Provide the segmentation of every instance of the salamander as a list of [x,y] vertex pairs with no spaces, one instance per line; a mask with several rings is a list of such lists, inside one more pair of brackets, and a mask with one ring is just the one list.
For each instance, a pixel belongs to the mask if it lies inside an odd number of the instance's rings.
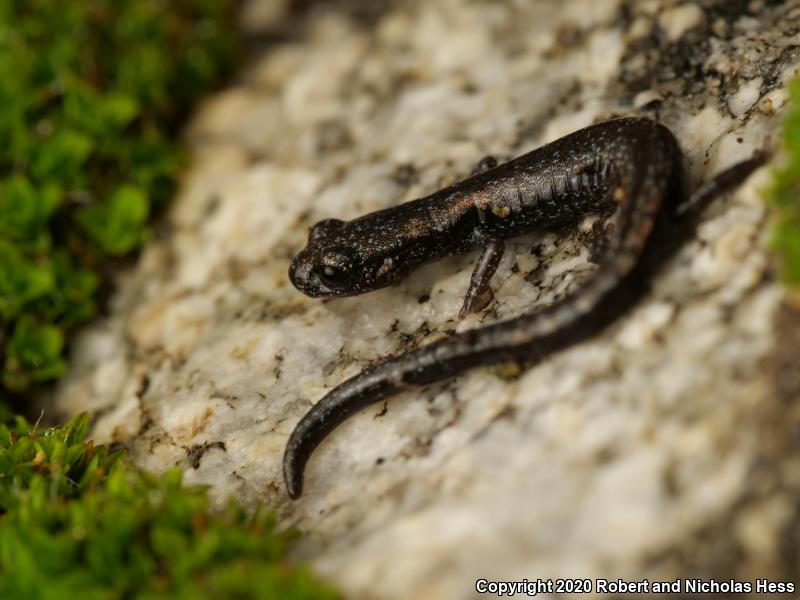
[[503,240],[523,234],[573,226],[588,214],[616,214],[606,230],[602,255],[592,276],[572,293],[546,307],[501,322],[453,334],[404,354],[385,358],[332,389],[303,416],[289,438],[283,458],[283,471],[288,495],[295,500],[302,494],[305,467],[314,449],[333,429],[361,409],[408,389],[447,379],[476,367],[507,362],[532,363],[598,333],[626,311],[645,291],[655,271],[692,233],[700,214],[713,198],[739,184],[767,159],[762,151],[724,171],[690,194],[685,155],[668,127],[644,117],[624,117],[591,125],[503,164],[489,168],[434,194],[346,221],[328,218],[311,227],[306,247],[290,262],[289,279],[298,290],[312,297],[352,296],[392,285],[422,265],[450,255],[482,249],[473,272],[460,315],[482,310],[493,299],[489,284],[505,248]]

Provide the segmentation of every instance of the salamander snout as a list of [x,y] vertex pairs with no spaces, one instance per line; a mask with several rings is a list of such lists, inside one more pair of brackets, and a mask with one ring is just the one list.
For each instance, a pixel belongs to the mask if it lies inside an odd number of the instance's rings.
[[351,275],[356,266],[353,253],[348,252],[346,244],[341,249],[334,239],[343,232],[346,222],[336,219],[326,219],[316,223],[310,230],[307,246],[293,259],[289,268],[289,278],[293,285],[301,292],[311,297],[344,296],[353,294]]
[[[411,268],[418,265],[414,262],[401,258],[402,249],[391,242],[398,240],[395,231],[363,219],[347,223],[332,218],[319,222],[310,229],[307,245],[293,260],[289,268],[289,277],[293,285],[301,292],[311,297],[339,297],[356,295],[386,287],[399,280]],[[375,234],[376,229],[382,232],[379,236]]]
[[304,260],[302,254],[295,257],[290,265],[289,272],[289,278],[294,287],[306,295],[313,297],[318,297],[326,294],[321,293],[321,283],[313,272],[311,263]]
[[293,259],[289,269],[289,278],[293,285],[301,292],[311,297],[348,296],[358,292],[357,286],[352,282],[353,263],[344,256],[335,252],[327,252],[320,255],[314,253],[312,248],[307,247]]

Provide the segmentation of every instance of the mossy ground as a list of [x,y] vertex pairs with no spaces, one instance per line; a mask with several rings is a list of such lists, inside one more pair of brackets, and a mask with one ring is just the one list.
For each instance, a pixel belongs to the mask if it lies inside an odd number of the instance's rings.
[[157,477],[126,465],[123,452],[114,453],[85,439],[89,418],[83,414],[61,427],[40,430],[18,417],[12,426],[0,427],[0,597],[19,600],[30,598],[104,600],[120,598],[151,599],[335,599],[335,593],[315,581],[306,571],[289,566],[281,560],[292,534],[277,533],[272,515],[262,508],[249,513],[232,501],[224,511],[212,512],[205,489],[182,486],[180,471],[171,471]]
[[98,292],[105,282],[101,274],[149,238],[148,220],[170,197],[183,154],[174,132],[194,99],[220,81],[234,61],[237,46],[233,20],[237,3],[233,0],[119,0],[0,0],[0,183],[0,399],[57,377],[67,367],[63,355],[69,331],[95,314]]
[[262,507],[250,512],[232,501],[223,512],[212,510],[206,490],[183,486],[178,470],[157,477],[129,466],[122,454],[85,440],[89,419],[83,415],[58,428],[39,429],[20,417],[10,418],[8,399],[60,375],[66,368],[64,353],[70,331],[95,314],[105,274],[149,238],[151,217],[169,200],[183,156],[175,131],[193,101],[221,79],[236,57],[235,0],[0,0],[0,249],[0,423],[0,476],[0,598],[64,600],[163,599],[322,599],[336,597],[333,592],[282,558],[292,535],[276,531],[272,515]]

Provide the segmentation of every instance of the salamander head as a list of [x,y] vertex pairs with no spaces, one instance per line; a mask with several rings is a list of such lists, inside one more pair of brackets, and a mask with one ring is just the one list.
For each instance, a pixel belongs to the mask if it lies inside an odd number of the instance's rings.
[[369,224],[356,221],[347,223],[333,218],[318,222],[311,228],[307,245],[293,260],[289,269],[289,279],[298,290],[311,297],[351,296],[391,285],[405,273],[400,271],[396,254],[387,240],[375,241],[369,234]]

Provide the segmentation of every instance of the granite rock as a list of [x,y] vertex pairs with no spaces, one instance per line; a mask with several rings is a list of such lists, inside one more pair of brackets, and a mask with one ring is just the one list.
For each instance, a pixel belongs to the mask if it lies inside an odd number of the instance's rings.
[[568,294],[591,274],[591,219],[575,231],[517,238],[510,243],[495,280],[496,301],[484,315],[456,319],[475,255],[453,257],[425,267],[398,286],[355,298],[322,301],[303,297],[286,280],[289,259],[303,246],[309,225],[324,217],[350,218],[421,196],[464,177],[485,154],[507,159],[596,121],[625,114],[654,114],[674,131],[689,159],[695,184],[776,140],[789,79],[798,72],[800,2],[733,1],[601,0],[478,2],[469,0],[302,3],[251,0],[242,24],[260,43],[238,82],[203,105],[188,132],[193,157],[169,216],[132,271],[120,274],[108,316],[88,329],[74,344],[71,372],[56,393],[51,410],[64,416],[87,410],[94,414],[93,439],[126,445],[135,463],[153,470],[182,466],[188,482],[208,484],[218,501],[232,493],[246,503],[266,502],[305,534],[294,551],[353,598],[469,598],[477,579],[558,578],[785,577],[798,569],[800,462],[797,451],[798,400],[775,391],[775,366],[795,359],[780,334],[782,296],[766,249],[768,215],[760,195],[770,176],[764,168],[733,194],[710,206],[693,240],[671,261],[636,308],[602,334],[526,370],[479,369],[444,383],[409,392],[357,415],[327,439],[309,465],[305,495],[294,503],[285,494],[279,468],[283,447],[296,421],[326,392],[379,357],[417,347],[450,332],[509,318]]

